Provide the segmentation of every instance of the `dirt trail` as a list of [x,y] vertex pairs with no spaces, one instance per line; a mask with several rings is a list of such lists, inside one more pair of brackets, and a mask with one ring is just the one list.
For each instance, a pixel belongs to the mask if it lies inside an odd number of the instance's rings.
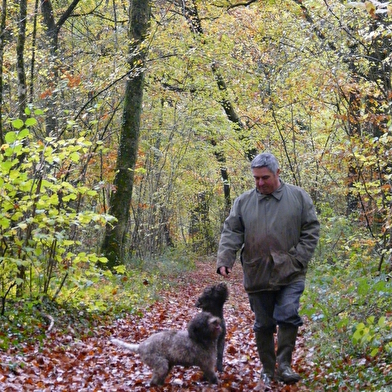
[[[201,373],[198,368],[185,369],[181,367],[175,367],[166,379],[165,387],[157,388],[149,388],[150,370],[139,360],[139,356],[109,344],[109,338],[113,336],[132,342],[143,340],[152,333],[165,329],[184,329],[190,318],[199,311],[194,305],[197,298],[205,287],[223,280],[215,271],[214,260],[209,262],[198,262],[196,270],[181,277],[171,285],[170,289],[161,293],[161,300],[146,309],[141,316],[130,315],[109,326],[103,326],[92,331],[92,336],[83,340],[75,341],[72,337],[51,335],[51,342],[42,349],[38,349],[6,357],[0,352],[0,360],[17,363],[23,363],[23,367],[12,370],[0,366],[0,391],[86,392],[161,391],[253,391],[257,384],[260,371],[260,365],[254,342],[254,335],[252,330],[253,318],[242,284],[242,273],[240,265],[236,265],[230,279],[226,281],[230,291],[230,296],[224,311],[227,328],[226,345],[224,361],[224,371],[218,375],[219,384],[211,386],[201,381]],[[306,374],[308,368],[303,351],[304,340],[300,333],[294,360],[294,369]],[[273,391],[308,391],[302,384],[293,386],[275,385]],[[57,345],[52,339],[58,339]]]

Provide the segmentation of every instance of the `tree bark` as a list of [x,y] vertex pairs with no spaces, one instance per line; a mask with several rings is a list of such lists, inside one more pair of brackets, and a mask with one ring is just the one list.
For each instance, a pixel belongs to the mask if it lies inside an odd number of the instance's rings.
[[46,33],[48,40],[48,45],[49,47],[51,72],[53,76],[51,83],[53,93],[46,98],[46,104],[48,111],[46,117],[46,135],[54,134],[57,128],[57,118],[56,113],[57,105],[56,101],[57,101],[56,85],[58,81],[58,59],[57,61],[58,53],[58,36],[61,28],[69,17],[70,17],[76,7],[81,0],[73,0],[71,4],[56,22],[55,20],[53,8],[52,4],[50,0],[41,1],[41,11],[43,16],[43,20],[46,27]]
[[24,52],[26,36],[26,28],[27,6],[27,0],[23,0],[19,2],[19,23],[17,45],[16,49],[17,53],[17,66],[18,88],[18,95],[19,117],[20,119],[25,120],[25,112],[27,92],[26,79],[24,59]]
[[121,134],[116,166],[116,175],[114,181],[115,190],[111,193],[109,212],[118,220],[114,227],[107,225],[105,237],[101,250],[108,260],[107,268],[112,269],[124,262],[126,237],[130,213],[130,207],[132,196],[134,173],[137,157],[140,128],[144,82],[144,64],[147,52],[144,42],[148,29],[150,17],[150,0],[130,0],[130,25],[129,34],[130,46],[129,63],[131,71],[126,85]]
[[6,32],[7,0],[2,0],[2,4],[0,24],[0,35],[1,39],[0,40],[0,145],[4,144],[5,140],[4,138],[3,123],[2,119],[3,115],[2,111],[3,101],[3,74],[4,56],[4,52],[6,37]]
[[[18,104],[19,118],[25,121],[26,117],[25,110],[27,102],[26,101],[27,93],[26,78],[24,60],[24,52],[26,36],[26,28],[27,6],[27,0],[21,0],[19,3],[19,9],[18,34],[16,50],[17,58],[17,67],[18,89]],[[18,267],[17,277],[23,282],[25,281],[26,275],[26,266],[20,264]],[[21,297],[23,295],[24,287],[24,283],[23,283],[17,286],[17,296]],[[24,158],[18,157],[19,161],[20,161]]]

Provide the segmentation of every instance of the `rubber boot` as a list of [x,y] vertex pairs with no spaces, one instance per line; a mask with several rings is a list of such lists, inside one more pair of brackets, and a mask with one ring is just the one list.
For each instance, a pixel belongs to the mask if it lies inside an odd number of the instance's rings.
[[294,349],[298,331],[298,327],[290,324],[284,324],[279,326],[278,333],[278,341],[277,356],[278,368],[276,374],[276,378],[278,381],[282,381],[287,384],[293,384],[301,380],[303,378],[291,369],[292,355]]
[[274,377],[275,372],[276,358],[275,350],[274,337],[273,330],[256,331],[255,333],[257,350],[263,367],[260,377],[260,381],[258,386],[259,390],[269,390],[272,381]]

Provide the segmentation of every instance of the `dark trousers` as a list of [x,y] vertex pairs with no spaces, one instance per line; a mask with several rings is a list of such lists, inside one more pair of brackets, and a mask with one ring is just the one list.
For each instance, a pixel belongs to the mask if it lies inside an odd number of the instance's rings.
[[303,293],[305,286],[305,282],[300,281],[282,287],[278,290],[274,291],[263,291],[248,294],[251,308],[255,315],[254,331],[259,332],[267,330],[271,330],[276,331],[276,325],[285,324],[290,324],[298,327],[303,325],[303,321],[298,312],[300,298]]

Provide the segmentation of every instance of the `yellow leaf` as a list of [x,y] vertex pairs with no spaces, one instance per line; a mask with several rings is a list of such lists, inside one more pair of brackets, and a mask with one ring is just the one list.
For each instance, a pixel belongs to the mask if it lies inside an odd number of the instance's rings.
[[365,2],[365,4],[366,10],[370,13],[368,14],[374,15],[376,10],[376,8],[374,4],[372,2],[369,1]]

